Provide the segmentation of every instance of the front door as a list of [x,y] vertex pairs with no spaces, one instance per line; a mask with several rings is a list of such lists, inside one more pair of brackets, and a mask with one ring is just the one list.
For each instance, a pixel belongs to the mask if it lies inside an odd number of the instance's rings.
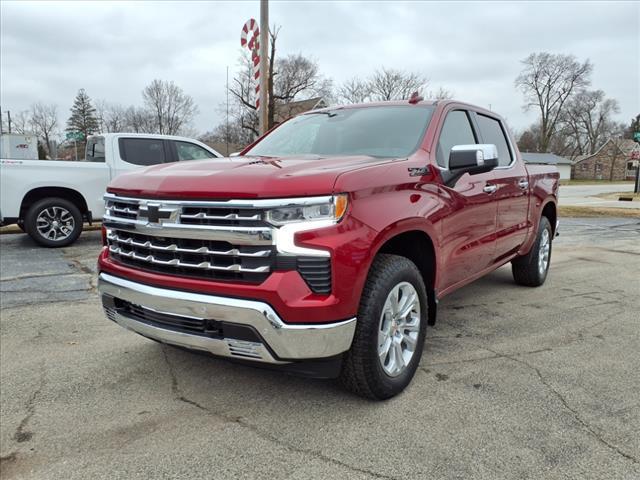
[[[442,260],[438,285],[438,290],[443,290],[465,281],[490,265],[495,255],[495,235],[497,215],[497,204],[494,200],[495,185],[493,171],[481,174],[473,175],[465,174],[452,185],[443,185],[441,193],[447,204],[449,211],[443,221],[441,241]],[[450,149],[456,145],[466,145],[479,143],[477,134],[472,127],[469,117],[469,113],[463,110],[454,110],[447,114],[439,138],[436,155],[438,166],[446,167]]]

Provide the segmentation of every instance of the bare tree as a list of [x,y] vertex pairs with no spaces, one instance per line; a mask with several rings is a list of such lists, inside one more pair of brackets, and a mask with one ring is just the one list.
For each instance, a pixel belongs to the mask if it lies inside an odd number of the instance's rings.
[[244,54],[239,58],[240,68],[237,75],[233,80],[234,86],[229,88],[230,93],[233,95],[235,102],[232,113],[235,122],[243,129],[247,130],[253,139],[259,135],[258,126],[259,121],[256,106],[257,97],[255,91],[256,82],[253,73],[253,64],[248,54]]
[[572,94],[590,85],[590,75],[593,68],[588,59],[582,64],[572,55],[552,54],[544,52],[530,54],[523,62],[524,68],[515,80],[516,87],[520,88],[525,97],[525,109],[538,108],[541,114],[540,125],[540,147],[541,151],[547,151],[566,103]]
[[[329,97],[331,90],[331,81],[320,74],[317,62],[300,54],[288,55],[282,58],[276,58],[276,46],[279,30],[275,25],[269,32],[269,50],[268,95],[269,101],[268,128],[274,127],[276,119],[276,109],[291,102],[316,96]],[[258,119],[255,94],[256,80],[253,73],[253,64],[249,52],[244,52],[239,61],[240,68],[229,89],[235,99],[234,114],[235,121],[254,136],[258,136]]]
[[157,133],[164,134],[176,134],[180,133],[182,129],[188,127],[198,110],[194,102],[192,97],[184,93],[182,89],[176,85],[171,81],[166,81],[155,79],[144,89],[142,93],[145,106],[153,115],[155,121]]
[[129,130],[134,133],[160,133],[157,127],[156,119],[151,112],[143,108],[131,106],[125,110],[125,120],[126,130]]
[[52,136],[57,132],[58,122],[57,107],[54,103],[49,105],[39,102],[32,105],[31,110],[31,125],[34,133],[44,141],[44,147],[47,154],[51,155],[51,144]]
[[97,116],[101,132],[109,133],[116,132],[124,132],[130,129],[127,116],[127,108],[119,104],[115,104],[107,102],[104,100],[99,100],[95,102],[96,104]]
[[452,99],[454,95],[451,91],[444,88],[444,87],[440,86],[436,91],[432,90],[427,93],[426,98],[433,100],[443,100]]
[[363,103],[369,101],[371,96],[371,91],[369,82],[367,80],[363,80],[357,77],[353,77],[342,84],[339,88],[337,94],[340,103],[352,104]]
[[563,129],[581,154],[593,154],[611,136],[621,133],[621,126],[611,118],[620,111],[618,103],[615,99],[607,99],[603,90],[588,91],[584,90],[578,93],[568,100],[565,111],[561,118]]
[[12,131],[15,133],[24,135],[33,133],[33,129],[31,121],[31,115],[29,110],[20,111],[12,116]]
[[532,125],[531,127],[520,134],[517,143],[519,150],[523,152],[539,152],[539,131],[537,131],[537,125]]
[[369,82],[372,100],[377,101],[397,100],[408,99],[413,92],[426,88],[427,84],[426,78],[419,74],[414,72],[407,72],[383,67],[374,73]]

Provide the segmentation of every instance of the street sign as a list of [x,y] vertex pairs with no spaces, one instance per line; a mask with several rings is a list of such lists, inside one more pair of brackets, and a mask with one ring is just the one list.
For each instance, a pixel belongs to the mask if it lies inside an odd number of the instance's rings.
[[66,135],[66,139],[69,140],[82,141],[84,138],[84,136],[82,132],[67,132]]

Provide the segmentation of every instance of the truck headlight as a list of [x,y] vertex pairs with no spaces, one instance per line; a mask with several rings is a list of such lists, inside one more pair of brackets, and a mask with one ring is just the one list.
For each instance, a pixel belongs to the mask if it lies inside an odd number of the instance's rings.
[[308,204],[295,205],[271,209],[266,212],[266,220],[277,227],[294,223],[307,222],[326,220],[337,222],[342,218],[347,208],[348,202],[348,196],[344,193],[327,198],[323,198],[319,199],[319,203],[313,203],[312,198]]
[[344,194],[339,194],[330,197],[308,198],[303,203],[278,207],[267,211],[266,220],[278,228],[274,231],[276,247],[279,253],[286,255],[329,257],[331,252],[323,249],[303,247],[295,244],[295,235],[301,232],[329,227],[336,224],[345,214],[348,204],[348,196]]

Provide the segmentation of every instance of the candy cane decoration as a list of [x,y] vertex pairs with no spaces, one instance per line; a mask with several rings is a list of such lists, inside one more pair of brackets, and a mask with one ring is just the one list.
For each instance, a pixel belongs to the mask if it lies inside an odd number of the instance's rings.
[[260,70],[259,66],[260,62],[259,49],[259,37],[260,31],[257,23],[254,19],[250,19],[243,26],[241,34],[241,46],[249,49],[252,55],[253,68],[254,72],[254,78],[257,82],[255,87],[256,97],[256,109],[258,110],[260,106]]

